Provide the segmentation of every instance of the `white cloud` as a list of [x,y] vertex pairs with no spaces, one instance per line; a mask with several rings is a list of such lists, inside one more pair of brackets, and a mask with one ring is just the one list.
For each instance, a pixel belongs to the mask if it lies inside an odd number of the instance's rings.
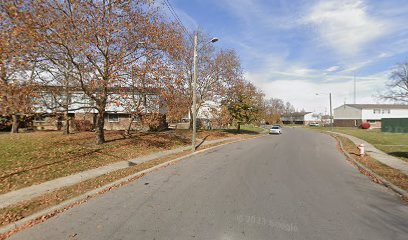
[[[273,3],[257,0],[217,0],[212,3],[233,16],[237,26],[233,35],[220,36],[227,47],[234,46],[240,53],[245,67],[248,71],[245,75],[247,79],[263,90],[267,97],[277,97],[293,103],[297,108],[306,110],[323,112],[328,109],[328,96],[322,95],[316,97],[315,93],[333,93],[333,108],[345,102],[353,103],[353,84],[354,72],[357,77],[357,103],[372,103],[378,101],[375,95],[383,89],[388,78],[387,63],[382,64],[386,59],[408,51],[408,27],[406,23],[405,6],[400,6],[392,1],[346,0],[325,0],[287,1],[281,0]],[[190,26],[197,26],[196,21],[180,10],[176,9],[183,21]],[[365,74],[368,72],[379,72],[375,74]],[[326,47],[335,50],[328,52]]]
[[327,0],[325,1],[321,1],[312,7],[309,13],[301,21],[302,23],[311,24],[317,27],[317,30],[323,43],[333,48],[341,55],[356,55],[366,44],[383,36],[392,29],[392,25],[385,20],[376,18],[368,14],[368,8],[362,0],[348,0],[344,1],[332,0]]
[[[289,101],[298,109],[304,109],[307,111],[311,111],[324,113],[329,109],[328,92],[332,93],[333,108],[341,105],[345,102],[349,103],[353,103],[353,80],[330,83],[326,83],[324,84],[311,81],[299,80],[294,79],[292,80],[281,80],[259,83],[254,83],[263,90],[266,96],[284,99],[285,101]],[[383,78],[364,82],[357,82],[357,103],[370,103],[379,101],[375,95],[382,91],[377,87],[386,83]],[[326,93],[317,95],[316,97],[316,93]]]
[[215,2],[220,6],[224,8],[235,15],[247,25],[245,26],[251,29],[260,25],[265,30],[278,28],[281,29],[288,29],[293,27],[297,25],[297,17],[294,16],[294,12],[290,9],[288,1],[282,0],[278,2],[273,3],[273,8],[271,3],[267,1],[251,0],[219,0]]
[[329,72],[333,72],[337,71],[342,67],[338,66],[332,66],[328,68],[324,71]]
[[[325,72],[318,69],[304,68],[302,65],[287,67],[283,64],[274,69],[265,70],[265,68],[257,72],[247,72],[244,76],[263,91],[267,98],[273,97],[282,99],[285,101],[290,101],[297,109],[304,109],[308,111],[315,111],[323,113],[329,109],[328,104],[328,98],[327,94],[331,91],[333,100],[333,108],[339,106],[345,102],[349,103],[353,103],[353,79],[355,77],[351,74],[347,75],[336,73],[330,76],[324,75]],[[388,71],[384,71],[376,74],[364,76],[357,76],[357,103],[370,103],[378,101],[377,94],[383,90],[388,77]],[[318,96],[314,95],[317,93],[327,93]]]

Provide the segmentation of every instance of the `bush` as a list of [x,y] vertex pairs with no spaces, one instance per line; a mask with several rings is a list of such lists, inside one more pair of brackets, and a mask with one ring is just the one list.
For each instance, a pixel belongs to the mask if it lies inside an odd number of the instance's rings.
[[11,129],[11,124],[12,126],[11,122],[9,118],[0,117],[0,131],[10,131]]
[[360,127],[363,129],[369,129],[370,128],[370,124],[367,122],[363,122],[365,123],[362,123]]
[[81,131],[79,132],[88,131],[92,131],[93,129],[93,125],[91,121],[87,120],[72,120],[73,127],[74,127],[76,131]]

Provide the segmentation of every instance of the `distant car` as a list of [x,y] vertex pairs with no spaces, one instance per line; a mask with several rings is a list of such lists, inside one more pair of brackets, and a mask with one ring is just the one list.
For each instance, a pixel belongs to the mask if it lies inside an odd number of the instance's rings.
[[314,126],[315,127],[320,126],[320,124],[316,122],[313,122],[309,123],[309,126]]
[[282,128],[279,126],[272,126],[272,128],[271,128],[269,133],[272,134],[282,134]]

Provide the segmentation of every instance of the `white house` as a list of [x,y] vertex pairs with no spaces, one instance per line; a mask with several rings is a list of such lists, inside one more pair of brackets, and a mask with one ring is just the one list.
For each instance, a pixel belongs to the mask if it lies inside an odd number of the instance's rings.
[[[209,129],[213,127],[212,125],[212,121],[218,117],[218,114],[221,110],[220,104],[213,101],[205,101],[198,110],[197,114],[197,118],[203,126],[201,126],[201,127]],[[182,120],[182,122],[176,124],[178,129],[188,129],[190,125],[189,124],[191,118],[190,114],[187,114]]]
[[[34,100],[35,104],[33,106],[37,116],[33,119],[33,127],[38,130],[59,130],[63,125],[62,116],[65,110],[62,106],[68,102],[68,116],[73,120],[88,121],[94,126],[96,119],[96,112],[94,101],[82,91],[79,89],[71,89],[68,96],[62,95],[62,91],[56,91],[62,87],[56,86],[46,86],[42,91],[38,91],[37,96]],[[135,128],[139,128],[141,124],[140,119],[132,119],[130,114],[138,110],[143,111],[148,114],[156,112],[163,116],[167,113],[167,109],[156,88],[144,94],[138,93],[133,93],[128,89],[124,89],[122,93],[110,93],[106,107],[105,120],[105,130],[125,130],[130,123]],[[135,101],[140,100],[140,105]]]
[[400,104],[345,104],[341,106],[334,109],[334,126],[341,127],[356,127],[360,126],[364,122],[369,122],[372,128],[381,128],[381,118],[408,118],[408,105]]

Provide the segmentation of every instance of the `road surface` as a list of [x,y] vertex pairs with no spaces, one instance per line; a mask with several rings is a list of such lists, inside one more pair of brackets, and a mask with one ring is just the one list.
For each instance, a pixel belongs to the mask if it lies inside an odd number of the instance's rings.
[[335,141],[329,136],[302,129],[285,129],[282,136],[267,136],[247,141],[227,145],[181,161],[176,164],[153,172],[138,180],[90,200],[40,224],[12,236],[12,239],[133,239],[153,239],[157,240],[184,239],[234,240],[241,239],[308,239],[313,240],[344,239],[408,239],[408,205],[387,189],[372,182],[347,162],[342,154],[337,151]]

